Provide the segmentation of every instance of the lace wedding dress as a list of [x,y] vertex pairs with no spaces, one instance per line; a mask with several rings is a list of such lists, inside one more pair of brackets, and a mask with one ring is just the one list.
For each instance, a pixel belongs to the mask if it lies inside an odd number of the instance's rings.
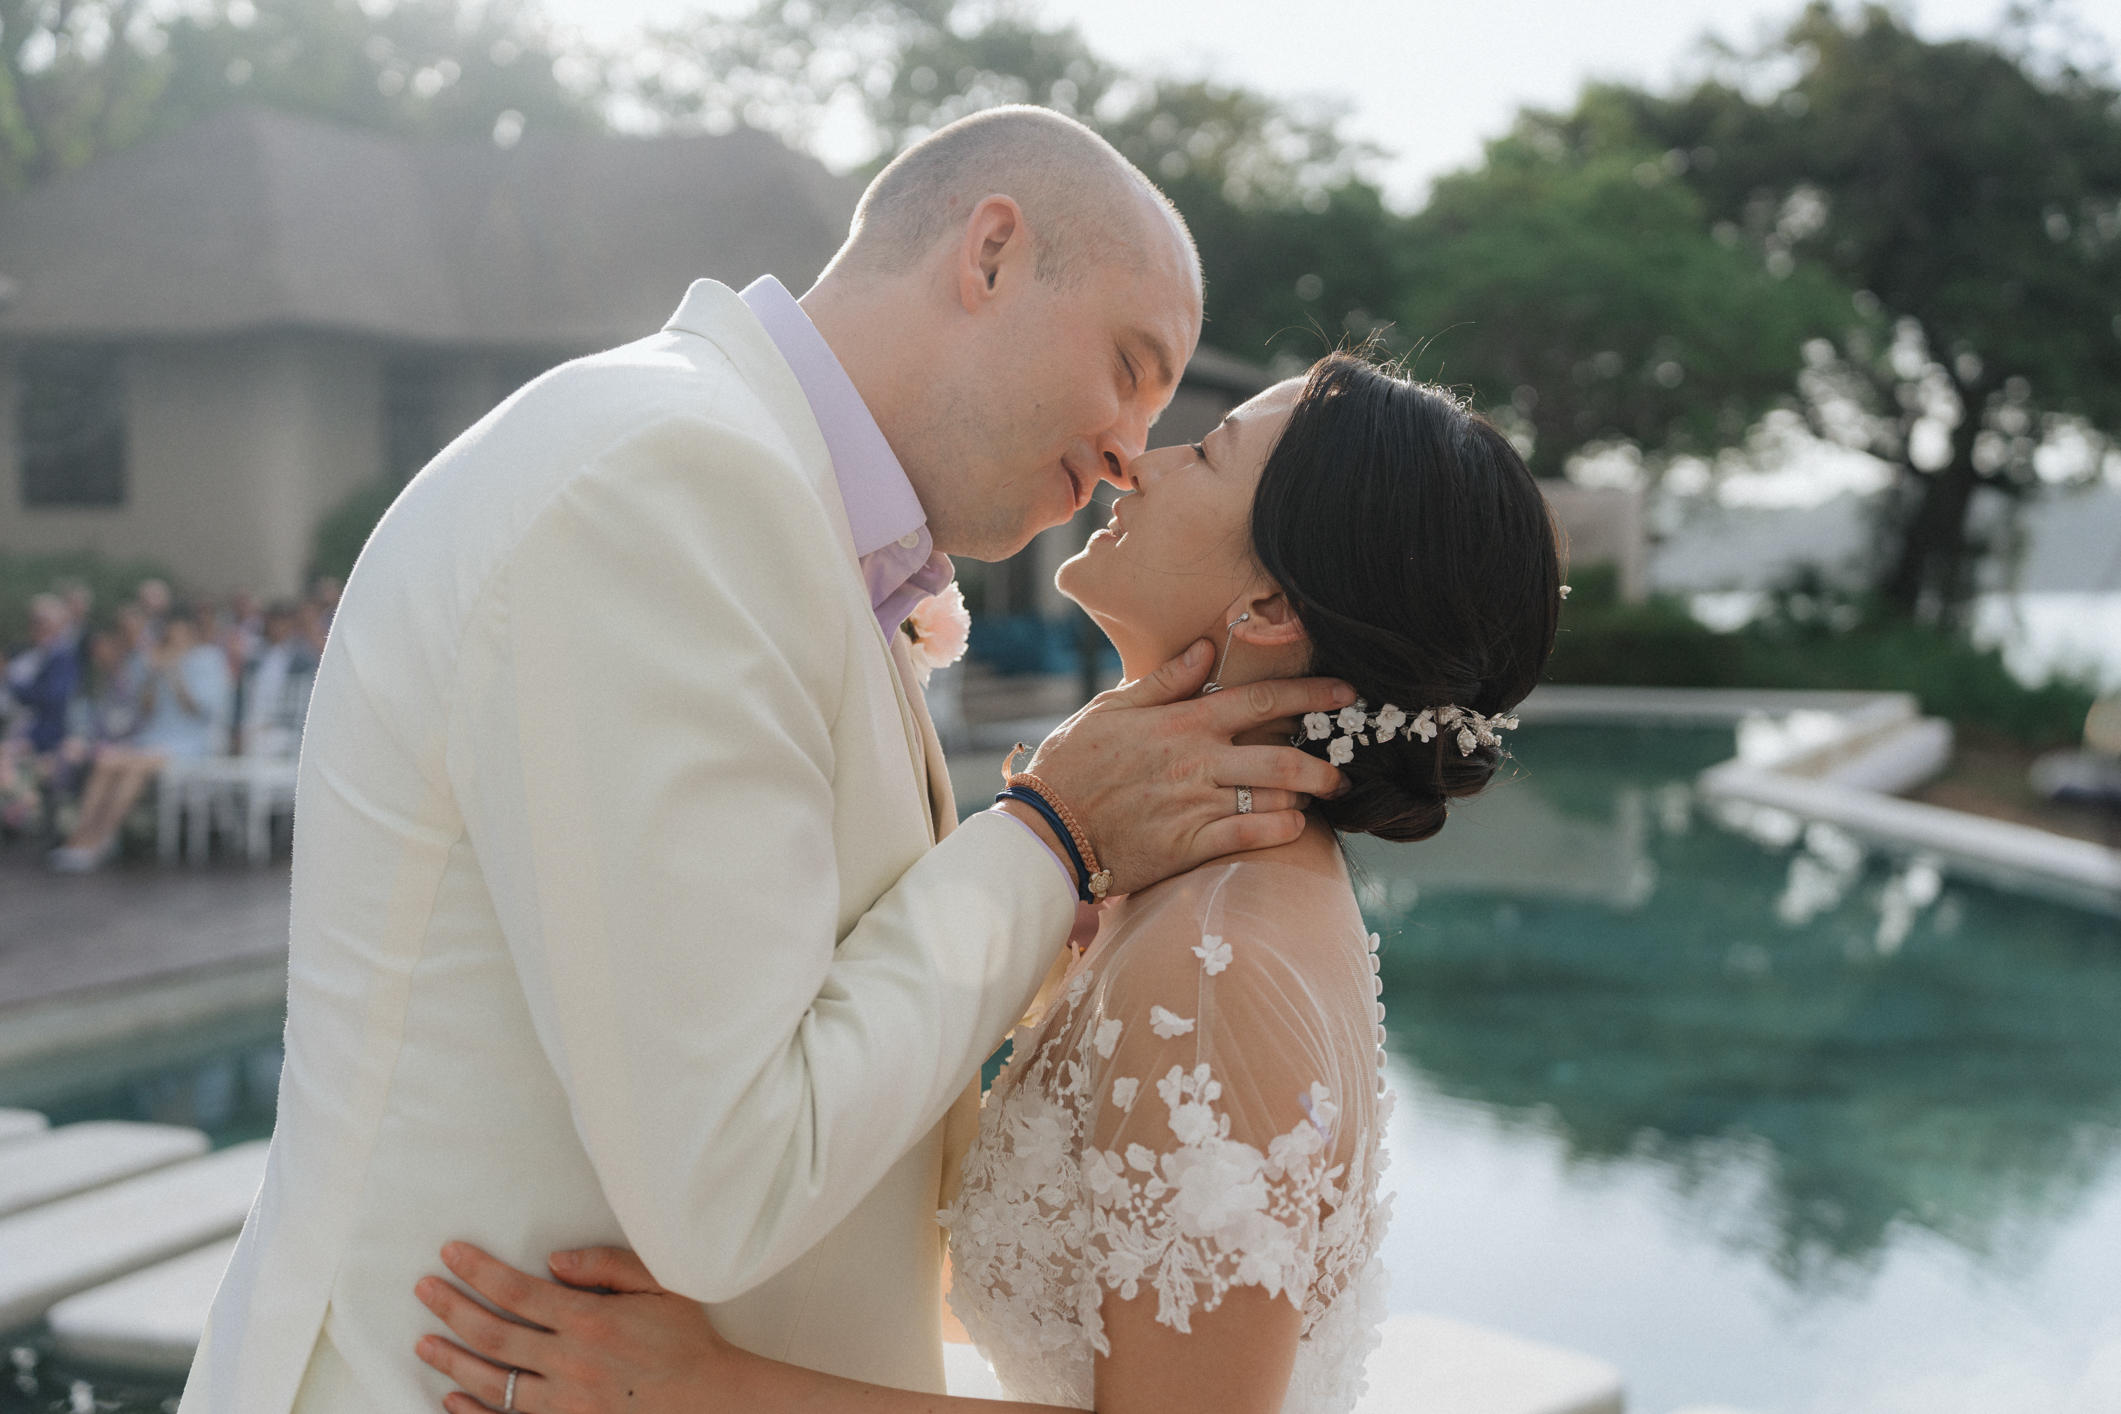
[[1301,1339],[1283,1414],[1346,1414],[1363,1391],[1362,1362],[1378,1341],[1385,1283],[1379,1253],[1390,1201],[1378,1199],[1382,1133],[1390,1102],[1383,1083],[1377,956],[1347,884],[1290,864],[1241,862],[1199,869],[1110,905],[1095,944],[1029,1034],[1019,1031],[1013,1056],[987,1098],[957,1196],[939,1216],[949,1231],[954,1276],[948,1301],[1012,1396],[1078,1408],[1093,1405],[1095,1352],[1109,1351],[1099,1311],[1106,1292],[1155,1295],[1158,1320],[1182,1332],[1234,1287],[1256,1285],[1301,1309]]

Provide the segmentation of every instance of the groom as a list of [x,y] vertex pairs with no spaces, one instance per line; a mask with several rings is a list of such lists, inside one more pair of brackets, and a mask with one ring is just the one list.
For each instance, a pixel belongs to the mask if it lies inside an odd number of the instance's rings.
[[[956,830],[950,790],[899,622],[951,576],[945,551],[997,559],[1086,504],[1099,478],[1122,484],[1197,341],[1199,269],[1183,225],[1144,179],[1087,129],[1035,109],[964,119],[903,154],[870,187],[835,263],[800,304],[769,278],[740,294],[701,280],[658,336],[554,370],[502,405],[423,470],[382,521],[348,585],[316,683],[301,765],[286,1060],[271,1162],[192,1371],[185,1411],[432,1409],[446,1386],[412,1354],[429,1322],[410,1294],[445,1239],[463,1238],[533,1270],[553,1248],[622,1243],[752,1350],[865,1379],[940,1391],[937,1304],[944,1113],[1031,998],[1075,920],[1075,880],[1052,833],[1032,814],[981,813]],[[1184,704],[1208,674],[1199,644],[1191,658],[1103,702],[1041,748],[1035,770],[1076,811],[1123,892],[1224,853],[1294,837],[1296,792],[1329,793],[1338,774],[1293,750],[1230,745],[1242,730],[1349,700],[1341,684],[1289,683]],[[1269,813],[1234,816],[1239,784]]]

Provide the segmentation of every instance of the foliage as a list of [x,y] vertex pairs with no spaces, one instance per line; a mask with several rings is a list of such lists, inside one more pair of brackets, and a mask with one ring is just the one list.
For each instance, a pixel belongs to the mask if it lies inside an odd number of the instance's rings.
[[154,102],[163,82],[162,31],[149,0],[0,0],[0,177],[8,187],[18,187],[82,164],[100,153],[131,144],[152,129]]
[[1400,251],[1403,294],[1396,310],[1402,329],[1427,337],[1420,367],[1431,376],[1467,385],[1502,425],[1530,441],[1534,471],[1555,477],[1586,446],[1625,443],[1657,457],[1708,453],[1739,442],[1767,410],[1789,399],[1803,344],[1854,322],[1847,293],[1822,271],[1771,268],[1754,252],[1714,238],[1700,196],[1676,178],[1680,165],[1623,132],[1572,143],[1557,135],[1562,120],[1526,114],[1515,133],[1490,145],[1483,167],[1439,180],[1427,207],[1412,220]]
[[158,113],[163,127],[178,127],[232,102],[261,102],[284,110],[405,136],[493,139],[510,145],[526,131],[584,132],[602,129],[594,65],[556,45],[522,0],[402,0],[380,7],[351,0],[219,0],[211,10],[177,19],[168,33],[169,78]]
[[112,559],[90,551],[43,554],[22,554],[0,551],[0,651],[20,643],[27,637],[29,599],[68,581],[79,581],[94,593],[93,615],[97,621],[105,621],[116,606],[130,598],[143,579],[155,578],[174,583],[169,570],[151,559]]
[[617,83],[633,102],[673,124],[725,132],[739,123],[774,130],[800,147],[812,144],[831,115],[854,116],[868,128],[876,165],[935,128],[980,108],[1014,102],[1040,103],[1090,124],[1165,188],[1194,231],[1207,276],[1208,343],[1248,358],[1265,359],[1278,335],[1296,333],[1288,356],[1302,364],[1350,330],[1366,335],[1393,301],[1392,244],[1402,223],[1361,171],[1370,151],[1341,137],[1335,111],[1306,112],[1237,86],[1127,73],[1094,55],[1072,26],[1043,27],[1027,7],[1005,0],[763,0],[739,19],[697,21],[657,32]]
[[[1922,41],[1892,12],[1873,5],[1847,18],[1814,2],[1776,45],[1671,99],[1620,88],[1596,89],[1557,135],[1579,143],[1614,130],[1679,155],[1715,153],[1713,162],[1688,164],[1684,178],[1728,240],[1785,268],[1817,268],[1855,290],[1877,325],[1809,351],[1805,406],[1818,430],[1881,456],[1896,467],[1876,585],[1882,605],[1898,614],[1947,623],[1971,594],[1982,544],[1971,532],[1981,491],[2020,498],[2046,479],[2092,476],[2121,428],[2121,96],[2109,82],[2041,53],[2031,37],[2037,16],[2021,11],[2004,43]],[[1775,66],[1795,66],[1797,78],[1766,99],[1747,96]]]
[[177,11],[145,0],[0,0],[0,187],[31,184],[236,103],[258,102],[335,121],[408,135],[489,138],[511,144],[528,128],[584,132],[602,128],[594,67],[578,56],[564,54],[519,0],[491,0],[475,6],[449,0],[364,4],[357,0],[221,0]]
[[1573,589],[1547,676],[1555,682],[1664,686],[1905,691],[1914,695],[1927,713],[1948,718],[1961,728],[2041,748],[2076,743],[2095,693],[2089,684],[2058,677],[2028,688],[2009,673],[1999,649],[1976,647],[1958,632],[1896,616],[1872,601],[1830,591],[1811,578],[1799,578],[1776,593],[1765,615],[1736,632],[1718,633],[1697,622],[1677,598],[1657,597],[1641,605],[1622,604],[1613,572],[1603,567],[1572,571]]
[[403,487],[387,479],[379,479],[356,489],[322,517],[313,533],[310,576],[326,575],[344,581],[373,531]]

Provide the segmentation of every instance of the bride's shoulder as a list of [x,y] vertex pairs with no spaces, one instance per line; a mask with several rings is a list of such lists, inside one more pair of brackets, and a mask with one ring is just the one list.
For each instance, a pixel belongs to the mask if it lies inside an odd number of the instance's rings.
[[1230,854],[1201,866],[1207,869],[1228,865],[1281,865],[1299,870],[1346,889],[1348,885],[1348,874],[1338,838],[1331,829],[1314,817],[1307,817],[1304,832],[1286,844]]
[[1277,848],[1227,856],[1209,862],[1130,898],[1109,934],[1108,979],[1116,983],[1156,983],[1203,974],[1228,986],[1260,973],[1346,962],[1351,949],[1360,954],[1365,937],[1360,913],[1332,833],[1316,826],[1299,840]]

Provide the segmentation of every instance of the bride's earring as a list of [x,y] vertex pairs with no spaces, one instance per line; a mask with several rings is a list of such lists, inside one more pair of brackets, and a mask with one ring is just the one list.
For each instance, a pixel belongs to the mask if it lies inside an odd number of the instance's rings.
[[1220,681],[1234,637],[1235,628],[1250,619],[1248,611],[1228,625],[1228,632],[1223,650],[1218,660],[1214,674],[1202,690],[1202,696],[1211,695],[1222,690],[1224,685]]

